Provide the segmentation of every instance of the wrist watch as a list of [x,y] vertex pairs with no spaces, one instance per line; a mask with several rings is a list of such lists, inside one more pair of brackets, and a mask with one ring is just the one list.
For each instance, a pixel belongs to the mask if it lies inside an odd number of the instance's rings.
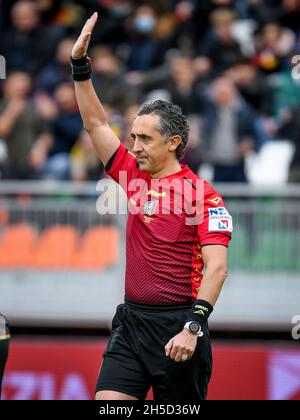
[[188,331],[194,335],[197,335],[198,337],[202,337],[203,335],[202,329],[200,324],[198,322],[194,321],[188,321],[190,322],[186,322],[186,325],[185,323],[184,328],[188,330]]

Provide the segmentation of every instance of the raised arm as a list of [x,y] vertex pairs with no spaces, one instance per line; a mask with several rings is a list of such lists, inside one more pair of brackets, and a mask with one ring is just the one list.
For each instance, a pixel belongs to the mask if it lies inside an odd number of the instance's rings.
[[[90,136],[95,149],[101,161],[105,165],[120,145],[120,141],[109,126],[103,107],[95,92],[94,88],[90,79],[86,80],[80,81],[74,81],[77,100],[84,126]],[[95,13],[86,22],[79,37],[74,45],[71,53],[73,64],[79,67],[84,63],[92,32],[98,17],[97,13]]]

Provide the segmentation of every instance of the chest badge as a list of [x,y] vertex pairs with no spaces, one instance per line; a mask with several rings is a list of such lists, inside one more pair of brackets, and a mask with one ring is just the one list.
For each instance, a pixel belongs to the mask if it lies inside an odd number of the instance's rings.
[[156,212],[158,205],[159,201],[157,200],[151,200],[146,203],[144,207],[144,213],[150,216],[154,215]]

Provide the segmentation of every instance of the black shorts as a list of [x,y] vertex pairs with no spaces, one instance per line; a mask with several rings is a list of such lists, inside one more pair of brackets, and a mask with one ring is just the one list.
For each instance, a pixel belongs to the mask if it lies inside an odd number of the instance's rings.
[[126,301],[125,304],[119,305],[113,319],[111,336],[103,356],[103,360],[96,388],[96,392],[103,390],[110,390],[120,392],[144,400],[152,385],[154,400],[167,401],[200,401],[206,398],[208,383],[211,375],[212,363],[211,343],[207,326],[204,327],[204,335],[198,339],[196,348],[192,358],[184,362],[176,362],[165,354],[165,346],[167,342],[181,331],[192,305],[171,305],[167,306],[157,305],[142,305]]

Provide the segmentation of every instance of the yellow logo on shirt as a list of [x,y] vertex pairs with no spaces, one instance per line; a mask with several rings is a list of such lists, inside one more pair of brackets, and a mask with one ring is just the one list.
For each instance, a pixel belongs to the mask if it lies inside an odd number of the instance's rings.
[[154,190],[149,190],[147,193],[147,195],[151,195],[155,197],[164,197],[166,194],[166,192],[158,192]]
[[216,197],[212,199],[208,199],[207,201],[214,203],[212,204],[218,205],[221,200],[221,198],[217,196]]

